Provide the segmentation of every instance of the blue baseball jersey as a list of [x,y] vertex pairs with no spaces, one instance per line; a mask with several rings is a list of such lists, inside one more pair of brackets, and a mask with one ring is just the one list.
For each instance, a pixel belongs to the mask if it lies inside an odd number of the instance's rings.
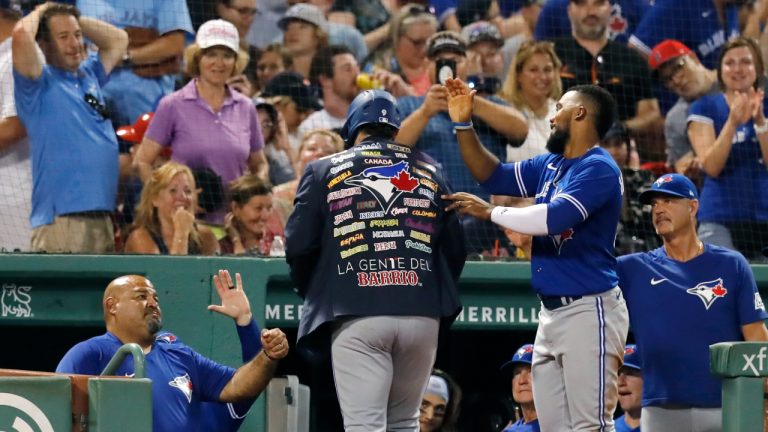
[[534,236],[532,250],[532,285],[537,294],[549,296],[569,296],[586,295],[604,292],[617,286],[618,280],[615,270],[616,260],[613,253],[616,233],[622,202],[623,187],[621,171],[607,152],[599,147],[594,147],[579,158],[567,159],[561,155],[545,154],[520,162],[500,164],[492,175],[482,186],[492,194],[528,197],[535,197],[535,203],[548,205],[547,224],[549,232],[547,236]]
[[713,343],[744,340],[741,327],[767,318],[752,272],[745,258],[738,253],[721,247],[707,244],[702,254],[685,263],[669,259],[663,247],[646,253],[638,253],[619,257],[617,268],[630,316],[630,322],[640,354],[643,367],[643,407],[670,404],[692,407],[721,407],[721,380],[710,373],[709,362],[709,346]]
[[720,49],[725,42],[739,34],[738,19],[738,6],[728,4],[725,8],[725,22],[721,23],[713,1],[691,0],[656,0],[655,4],[645,15],[635,31],[628,40],[648,56],[654,46],[666,39],[676,39],[683,43],[695,52],[697,56],[708,69],[716,69]]
[[[177,340],[176,336],[170,333],[161,333],[157,338],[151,350],[146,356],[146,377],[152,380],[153,422],[153,432],[202,431],[202,401],[217,401],[222,390],[234,374],[235,370],[212,361],[197,353],[189,347]],[[103,335],[91,338],[76,345],[67,352],[56,368],[56,372],[97,375],[104,369],[114,354],[123,344],[116,336],[108,332]],[[132,376],[134,372],[132,357],[128,357],[114,375]]]
[[630,428],[627,424],[625,418],[625,414],[614,420],[615,432],[640,432],[640,427],[634,428]]
[[[759,142],[755,133],[752,119],[737,127],[732,146],[723,169],[717,177],[705,176],[700,198],[699,221],[724,223],[742,221],[768,221],[768,171],[764,164]],[[727,120],[730,110],[724,94],[719,92],[706,95],[693,102],[689,109],[688,122],[706,123],[714,127],[715,136],[719,135]],[[764,99],[764,109],[768,109],[768,99]]]
[[540,432],[540,428],[539,424],[538,419],[532,421],[526,424],[522,418],[511,425],[506,427],[502,432]]

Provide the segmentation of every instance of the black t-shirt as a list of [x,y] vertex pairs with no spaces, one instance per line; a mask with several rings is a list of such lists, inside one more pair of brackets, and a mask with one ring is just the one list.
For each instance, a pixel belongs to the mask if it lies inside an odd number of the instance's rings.
[[635,116],[638,101],[645,99],[653,99],[651,74],[649,69],[642,57],[630,48],[610,40],[596,57],[577,43],[572,37],[554,39],[556,52],[563,64],[560,74],[564,92],[571,86],[586,84],[600,85],[612,94],[616,100],[618,109],[619,119],[623,121]]

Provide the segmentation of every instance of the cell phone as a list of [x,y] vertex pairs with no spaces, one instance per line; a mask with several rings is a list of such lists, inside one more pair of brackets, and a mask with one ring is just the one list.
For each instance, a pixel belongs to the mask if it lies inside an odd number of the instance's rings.
[[443,59],[441,58],[436,60],[436,82],[444,85],[448,78],[456,78],[456,64],[455,60],[451,59]]

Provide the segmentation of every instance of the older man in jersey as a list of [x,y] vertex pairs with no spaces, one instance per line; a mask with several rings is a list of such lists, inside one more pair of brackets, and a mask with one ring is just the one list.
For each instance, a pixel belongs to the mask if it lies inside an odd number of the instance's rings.
[[650,189],[640,195],[640,202],[652,205],[653,224],[664,245],[653,251],[622,256],[618,262],[618,273],[631,315],[631,323],[642,361],[643,389],[641,420],[641,431],[674,432],[682,431],[705,432],[721,430],[721,380],[710,373],[709,360],[709,345],[729,341],[768,341],[768,331],[763,321],[768,318],[750,268],[744,257],[737,252],[701,242],[696,233],[696,215],[699,208],[698,193],[693,183],[682,174],[668,174],[659,178]]
[[604,89],[590,85],[571,87],[556,104],[557,110],[551,122],[553,131],[547,144],[549,153],[516,163],[502,163],[479,143],[471,121],[474,92],[458,79],[446,83],[449,93],[449,111],[464,161],[477,181],[492,194],[536,198],[533,206],[521,208],[493,206],[473,195],[459,192],[446,198],[454,201],[448,208],[483,219],[524,234],[533,235],[532,264],[532,285],[542,302],[532,364],[534,398],[542,431],[614,431],[612,415],[617,402],[617,371],[622,361],[628,326],[627,308],[618,285],[613,247],[622,201],[621,172],[610,155],[598,145],[616,117],[616,106],[612,96]]

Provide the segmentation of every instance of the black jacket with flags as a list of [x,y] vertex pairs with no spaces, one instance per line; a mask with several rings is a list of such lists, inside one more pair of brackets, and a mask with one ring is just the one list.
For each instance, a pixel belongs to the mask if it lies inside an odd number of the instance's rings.
[[455,212],[446,213],[441,194],[451,193],[437,163],[426,155],[390,141],[370,137],[350,149],[308,164],[299,185],[294,209],[286,225],[286,256],[297,291],[304,299],[298,334],[298,347],[306,352],[328,348],[331,323],[343,318],[382,315],[423,316],[441,318],[443,327],[451,324],[461,309],[458,293],[457,282],[466,258],[462,227]]

